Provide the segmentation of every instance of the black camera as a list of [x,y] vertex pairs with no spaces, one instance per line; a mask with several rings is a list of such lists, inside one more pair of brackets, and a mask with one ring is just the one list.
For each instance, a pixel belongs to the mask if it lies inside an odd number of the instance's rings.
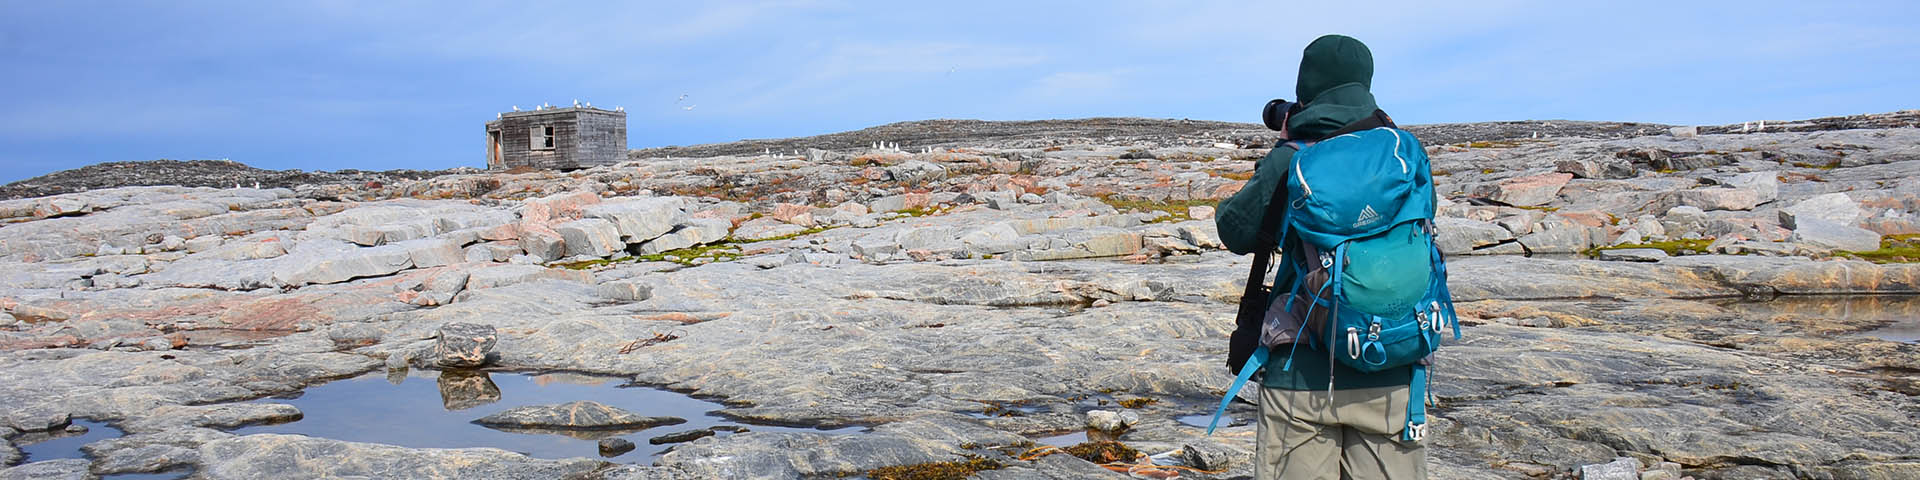
[[1288,117],[1297,113],[1304,108],[1303,104],[1282,99],[1275,99],[1268,102],[1263,109],[1262,114],[1263,122],[1267,128],[1276,131],[1283,130]]

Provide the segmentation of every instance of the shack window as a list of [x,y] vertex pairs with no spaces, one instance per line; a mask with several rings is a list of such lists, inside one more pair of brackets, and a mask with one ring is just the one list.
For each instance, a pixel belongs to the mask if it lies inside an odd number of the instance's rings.
[[551,150],[555,148],[554,129],[553,125],[534,125],[530,130],[530,141],[531,149],[538,150]]

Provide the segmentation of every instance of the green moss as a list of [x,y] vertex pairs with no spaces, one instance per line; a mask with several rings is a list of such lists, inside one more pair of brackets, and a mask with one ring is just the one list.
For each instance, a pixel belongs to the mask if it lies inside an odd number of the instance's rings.
[[1164,211],[1170,215],[1147,223],[1176,222],[1191,220],[1188,208],[1196,206],[1205,206],[1212,207],[1218,204],[1218,200],[1178,200],[1159,202],[1141,200],[1123,199],[1113,195],[1099,197],[1099,200],[1123,212],[1134,210],[1145,212],[1150,211]]
[[1118,400],[1118,403],[1123,407],[1131,409],[1138,409],[1152,404],[1159,403],[1157,399],[1141,397]]
[[1832,170],[1841,166],[1841,161],[1837,159],[1829,162],[1823,165],[1816,165],[1803,162],[1793,162],[1792,165],[1796,167],[1805,168],[1810,168],[1824,170]]
[[784,235],[757,240],[757,242],[788,240],[803,236],[815,234],[838,228],[838,226],[816,226],[791,234]]
[[557,267],[575,270],[586,270],[601,266],[617,263],[628,262],[634,261],[635,257],[629,256],[606,259],[598,259],[574,262],[555,264]]
[[1590,256],[1595,255],[1602,251],[1609,250],[1634,249],[1644,249],[1648,248],[1661,250],[1671,256],[1678,256],[1688,251],[1699,252],[1705,252],[1715,239],[1708,238],[1706,239],[1687,239],[1619,245],[1593,248],[1584,253]]
[[715,262],[735,260],[740,257],[739,248],[732,242],[722,242],[713,244],[696,246],[652,254],[633,256],[638,261],[647,261],[651,262],[668,261],[685,265],[696,265],[695,260],[705,258]]
[[1882,264],[1891,263],[1920,263],[1920,234],[1889,235],[1882,239],[1881,248],[1873,251],[1859,252],[1839,252],[1840,255]]
[[994,460],[970,456],[965,461],[947,462],[938,462],[877,468],[865,473],[872,480],[962,480],[978,472],[1005,468],[1004,464]]
[[899,210],[892,212],[905,215],[911,217],[921,217],[939,213],[940,211],[937,207],[931,206],[925,206],[908,209]]
[[1544,212],[1549,213],[1557,212],[1559,209],[1558,207],[1542,206],[1512,206],[1514,208]]

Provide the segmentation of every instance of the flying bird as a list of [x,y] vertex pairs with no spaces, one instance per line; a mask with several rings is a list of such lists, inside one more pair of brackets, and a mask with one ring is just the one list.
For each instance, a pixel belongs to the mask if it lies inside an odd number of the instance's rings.
[[690,111],[694,109],[697,105],[690,105],[683,107],[683,110]]
[[678,103],[685,100],[688,96],[687,94],[682,94],[676,99],[675,103]]

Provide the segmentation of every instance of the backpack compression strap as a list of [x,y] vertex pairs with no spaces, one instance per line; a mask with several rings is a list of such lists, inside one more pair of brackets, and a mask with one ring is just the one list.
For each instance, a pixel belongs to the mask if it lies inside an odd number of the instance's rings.
[[1249,358],[1229,388],[1216,410],[1207,428],[1206,435],[1211,435],[1231,402],[1250,379],[1254,373],[1260,369],[1267,360],[1269,352],[1266,346],[1261,345],[1254,351],[1253,356]]

